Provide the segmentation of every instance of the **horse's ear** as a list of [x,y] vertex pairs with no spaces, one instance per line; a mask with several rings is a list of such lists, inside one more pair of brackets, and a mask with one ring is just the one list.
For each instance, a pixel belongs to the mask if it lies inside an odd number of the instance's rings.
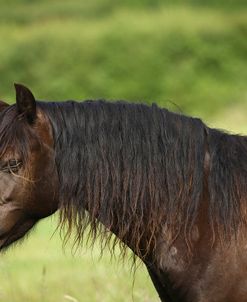
[[2,111],[10,105],[5,102],[0,100],[0,113]]
[[28,120],[29,123],[33,123],[36,117],[36,102],[34,97],[31,91],[26,87],[20,84],[14,84],[16,92],[16,99],[17,109],[19,113],[20,114],[24,114]]

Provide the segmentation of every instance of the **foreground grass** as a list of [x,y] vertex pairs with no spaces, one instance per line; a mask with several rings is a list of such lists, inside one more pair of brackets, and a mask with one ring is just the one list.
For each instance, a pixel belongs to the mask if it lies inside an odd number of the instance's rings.
[[71,248],[68,246],[64,251],[58,232],[51,238],[55,228],[55,223],[49,219],[39,224],[35,232],[26,241],[10,250],[0,258],[0,301],[9,302],[18,302],[22,301],[29,302],[64,302],[68,301],[77,302],[92,302],[100,301],[104,302],[119,301],[143,301],[150,302],[159,300],[154,290],[150,280],[143,266],[140,266],[137,270],[134,277],[130,270],[130,263],[119,263],[115,260],[110,261],[110,255],[106,252],[103,257],[99,259],[100,254],[96,244],[94,251],[83,249],[75,255],[71,255]]

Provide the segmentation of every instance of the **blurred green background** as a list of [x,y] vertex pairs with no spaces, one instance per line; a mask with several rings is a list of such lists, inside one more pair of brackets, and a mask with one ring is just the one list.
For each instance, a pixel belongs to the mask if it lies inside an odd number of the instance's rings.
[[[88,1],[70,0],[0,0],[0,98],[10,102],[14,101],[13,82],[20,82],[31,88],[37,98],[49,100],[84,99],[124,99],[134,102],[158,103],[162,107],[200,117],[210,125],[227,129],[234,132],[247,133],[246,117],[247,103],[247,9],[246,0],[186,0],[125,0],[92,0]],[[35,233],[23,244],[12,249],[0,258],[0,301],[8,302],[31,301],[45,302],[80,301],[159,301],[143,267],[137,270],[134,280],[129,271],[130,267],[128,263],[110,262],[108,252],[98,261],[99,252],[97,246],[92,252],[83,250],[72,256],[69,245],[64,253],[58,232],[52,237],[56,223],[55,218],[46,220],[39,225]]]

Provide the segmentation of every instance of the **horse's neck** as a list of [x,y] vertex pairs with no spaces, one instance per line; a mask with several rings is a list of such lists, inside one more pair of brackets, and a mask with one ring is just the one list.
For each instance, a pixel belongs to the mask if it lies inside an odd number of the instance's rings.
[[[118,124],[118,119],[122,119],[120,115],[116,117],[117,106],[101,102],[92,103],[94,102],[79,103],[69,102],[70,103],[58,104],[55,103],[42,105],[47,114],[50,119],[53,130],[55,149],[56,162],[60,183],[61,209],[67,209],[67,219],[74,220],[79,225],[87,224],[84,213],[85,209],[89,214],[89,224],[95,233],[100,221],[104,225],[107,230],[113,233],[136,253],[138,252],[133,239],[135,234],[139,245],[141,240],[138,233],[141,228],[137,219],[133,220],[135,210],[131,209],[130,194],[123,184],[123,172],[121,168],[123,164],[120,161],[121,156],[125,157],[130,150],[126,146],[125,151],[126,155],[120,155],[121,143],[121,135],[114,130],[114,122]],[[116,132],[110,134],[108,129]],[[125,167],[130,169],[130,165]],[[130,131],[129,127],[126,131]],[[138,232],[136,230],[138,224]]]

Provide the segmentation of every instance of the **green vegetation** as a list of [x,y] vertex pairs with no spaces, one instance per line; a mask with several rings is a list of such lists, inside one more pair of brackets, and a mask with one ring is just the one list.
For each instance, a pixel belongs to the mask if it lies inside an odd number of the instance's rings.
[[1,97],[5,97],[9,100],[13,100],[12,85],[13,81],[25,83],[32,88],[36,95],[43,99],[80,99],[91,98],[124,99],[132,101],[156,102],[161,106],[177,110],[175,103],[183,112],[207,118],[216,115],[227,106],[246,102],[246,85],[247,73],[246,62],[247,44],[246,40],[247,28],[246,10],[239,1],[234,9],[221,10],[217,7],[192,6],[193,1],[189,1],[190,5],[177,6],[161,5],[161,1],[155,1],[151,8],[151,1],[146,0],[141,8],[140,0],[124,5],[110,0],[98,1],[54,1],[26,1],[22,3],[14,1],[14,5],[2,4],[0,14],[0,32],[1,42],[0,47]]
[[55,220],[49,218],[40,223],[35,231],[27,240],[11,249],[5,254],[0,256],[0,302],[7,302],[98,302],[119,302],[132,301],[132,297],[135,302],[145,302],[158,301],[157,295],[153,287],[143,266],[138,267],[135,273],[130,271],[131,267],[131,262],[126,260],[125,264],[111,258],[109,252],[105,252],[104,256],[100,258],[100,249],[96,245],[92,252],[84,247],[73,254],[71,246],[62,247],[59,232],[53,234],[56,225]]
[[[141,101],[149,103],[155,102],[174,111],[181,110],[185,113],[200,116],[212,125],[246,133],[247,82],[247,9],[245,0],[210,0],[206,1],[184,0],[93,0],[87,1],[73,0],[69,1],[63,0],[0,0],[0,98],[13,102],[14,98],[13,82],[21,82],[30,87],[36,96],[42,99],[52,100],[101,98],[112,99],[125,99],[136,102]],[[98,261],[99,252],[97,246],[92,253],[84,250],[76,256],[71,256],[69,246],[64,256],[58,234],[49,239],[55,227],[49,219],[39,225],[36,232],[22,245],[1,256],[0,261],[0,302],[55,302],[78,301],[82,302],[107,301],[140,301],[159,301],[143,267],[138,268],[133,288],[128,262],[124,266],[114,261],[111,265],[108,252]]]

